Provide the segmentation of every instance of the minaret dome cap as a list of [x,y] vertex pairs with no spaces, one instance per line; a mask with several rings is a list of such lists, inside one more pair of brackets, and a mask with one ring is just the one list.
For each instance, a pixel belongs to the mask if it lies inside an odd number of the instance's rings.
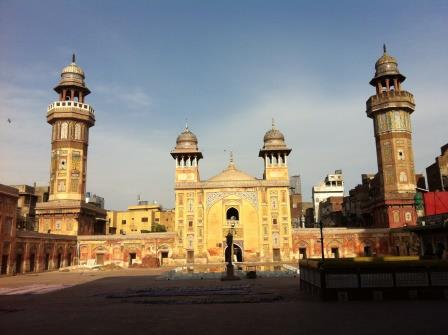
[[398,68],[398,64],[396,58],[388,54],[385,45],[383,45],[383,55],[379,58],[375,64],[375,76],[370,82],[371,85],[375,86],[375,84],[380,78],[385,77],[398,78],[400,82],[404,82],[405,78],[400,72]]

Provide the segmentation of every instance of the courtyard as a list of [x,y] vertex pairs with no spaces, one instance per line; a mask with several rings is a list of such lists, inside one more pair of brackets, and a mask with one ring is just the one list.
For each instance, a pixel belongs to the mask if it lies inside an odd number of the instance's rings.
[[446,334],[448,325],[446,317],[447,301],[322,302],[299,291],[297,277],[261,278],[227,282],[216,280],[167,280],[164,274],[168,269],[124,269],[100,271],[50,272],[0,278],[0,334],[204,334],[423,334]]

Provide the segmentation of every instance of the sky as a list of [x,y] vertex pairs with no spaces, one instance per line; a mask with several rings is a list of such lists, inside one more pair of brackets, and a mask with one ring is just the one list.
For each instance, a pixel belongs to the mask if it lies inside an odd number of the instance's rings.
[[381,55],[383,42],[387,45],[388,53],[397,58],[400,70],[407,78],[402,87],[415,95],[416,111],[412,114],[414,151],[416,172],[421,174],[440,152],[440,147],[448,142],[446,100],[448,89],[448,1],[442,1],[155,1],[38,1],[0,0],[0,184],[47,184],[49,180],[51,128],[45,117],[47,106],[58,99],[53,89],[59,81],[61,69],[71,62],[71,53],[76,52],[78,65],[85,69],[87,85],[92,92],[85,100],[95,109],[96,125],[91,128],[88,159],[87,190],[104,197],[107,209],[124,209],[142,199],[160,202],[166,209],[174,206],[174,161],[169,154],[187,119],[189,127],[197,136],[204,159],[200,161],[200,179],[208,179],[226,168],[230,149],[238,168],[258,178],[262,178],[263,162],[258,153],[273,118],[292,149],[288,162],[290,175],[301,174],[304,199],[310,200],[312,186],[337,169],[343,169],[346,192],[361,182],[361,173],[377,173],[375,146],[372,121],[365,115],[365,102],[375,91],[368,83],[374,74],[374,64]]

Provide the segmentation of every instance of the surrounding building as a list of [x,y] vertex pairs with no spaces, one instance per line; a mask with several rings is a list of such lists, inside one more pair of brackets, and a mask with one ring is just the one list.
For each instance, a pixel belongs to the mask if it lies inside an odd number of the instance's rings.
[[92,193],[88,192],[86,193],[85,202],[88,203],[93,204],[99,208],[104,209],[105,207],[105,202],[104,198]]
[[129,206],[126,211],[107,211],[107,220],[109,228],[109,234],[123,234],[121,235],[131,234],[157,232],[170,231],[174,231],[174,211],[172,210],[165,211],[159,203],[150,203],[147,201],[139,201],[138,205]]
[[399,72],[396,59],[388,54],[384,45],[384,52],[375,65],[375,76],[369,83],[376,88],[376,93],[366,101],[366,115],[373,120],[377,156],[378,172],[373,181],[372,200],[367,211],[372,212],[374,225],[378,227],[402,227],[416,224],[417,216],[415,208],[416,181],[415,177],[412,141],[411,113],[415,110],[414,98],[412,94],[402,89],[402,84],[406,77]]
[[[73,264],[76,259],[76,237],[59,235],[43,234],[34,231],[24,230],[18,230],[16,224],[17,213],[20,213],[18,205],[18,201],[20,192],[17,188],[3,185],[0,184],[0,275],[9,275],[33,272],[38,272],[56,269]],[[28,189],[29,194],[35,194]],[[25,193],[24,188],[22,188],[23,193]]]
[[18,203],[17,224],[17,229],[22,230],[34,231],[38,231],[38,224],[35,213],[36,204],[39,203],[48,201],[49,193],[49,186],[37,186],[34,184],[33,186],[27,185],[11,185],[19,190],[19,195]]
[[39,219],[39,232],[69,235],[83,235],[105,233],[105,226],[106,210],[85,202],[87,169],[87,152],[89,140],[89,128],[95,124],[95,117],[93,108],[85,102],[85,98],[90,92],[86,85],[84,72],[75,62],[74,54],[72,62],[62,70],[61,79],[55,90],[59,94],[59,99],[48,106],[47,115],[47,121],[52,127],[51,145],[52,143],[49,201],[36,204],[36,213]]
[[441,155],[435,158],[435,163],[434,163],[426,168],[426,171],[429,191],[448,191],[448,143],[441,147]]
[[344,197],[332,196],[320,203],[319,210],[320,221],[322,222],[323,226],[328,227],[341,227],[345,225],[345,222],[342,209],[343,205],[343,201]]
[[328,174],[323,181],[322,181],[317,185],[313,186],[312,193],[313,202],[314,208],[314,219],[316,223],[320,222],[320,213],[319,209],[320,203],[324,201],[328,198],[333,196],[336,197],[344,197],[344,182],[342,172],[341,170],[336,170],[334,174]]
[[232,252],[226,245],[226,236],[230,231],[234,237],[233,253],[237,261],[276,261],[292,259],[291,224],[289,197],[289,182],[287,158],[291,150],[286,145],[283,134],[274,125],[264,136],[264,145],[258,154],[264,161],[264,173],[262,179],[258,179],[243,172],[236,168],[232,155],[228,167],[217,175],[207,180],[200,180],[199,175],[199,164],[202,154],[199,150],[197,137],[187,128],[178,136],[175,148],[171,153],[176,162],[175,181],[175,230],[177,234],[175,251],[173,253],[173,260],[177,263],[190,263],[223,262],[230,259]]
[[85,265],[89,263],[99,265],[104,265],[113,264],[124,267],[136,266],[153,267],[172,264],[172,260],[176,233],[172,232],[167,232],[163,233],[140,234],[120,235],[92,235],[78,236],[78,240],[80,253],[80,264]]
[[290,190],[289,194],[290,200],[291,224],[293,228],[298,228],[303,226],[304,222],[303,202],[301,190],[301,179],[300,175],[295,175],[290,177]]
[[0,275],[12,274],[13,270],[13,266],[15,259],[16,228],[17,208],[19,193],[16,188],[0,184],[0,262],[1,260],[0,269]]

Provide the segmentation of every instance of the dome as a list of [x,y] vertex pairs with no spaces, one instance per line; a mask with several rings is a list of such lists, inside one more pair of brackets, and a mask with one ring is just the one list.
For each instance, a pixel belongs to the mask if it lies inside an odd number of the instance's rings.
[[268,130],[265,134],[264,137],[264,144],[263,149],[286,149],[285,137],[284,136],[281,131],[280,131],[275,127],[274,120],[272,123],[272,129]]
[[374,86],[375,79],[387,76],[395,77],[399,77],[400,81],[404,81],[405,77],[399,72],[397,60],[393,57],[388,54],[386,50],[386,46],[384,44],[383,49],[384,51],[382,56],[379,58],[375,64],[375,75],[370,83]]
[[83,76],[81,77],[85,77],[84,71],[75,63],[73,62],[67,66],[62,69],[61,74],[62,75],[68,73],[73,74],[77,74]]
[[54,89],[58,92],[62,87],[73,86],[79,87],[83,89],[85,95],[89,94],[90,92],[85,84],[85,74],[81,67],[78,66],[75,61],[75,56],[73,53],[72,62],[61,70],[61,78],[58,86]]
[[208,181],[218,182],[229,181],[242,181],[257,180],[254,177],[236,168],[233,159],[233,154],[234,153],[230,152],[230,160],[229,164],[227,168],[217,175],[209,179]]
[[176,141],[176,149],[192,149],[197,150],[198,141],[196,135],[189,130],[187,125],[185,129],[177,138]]

